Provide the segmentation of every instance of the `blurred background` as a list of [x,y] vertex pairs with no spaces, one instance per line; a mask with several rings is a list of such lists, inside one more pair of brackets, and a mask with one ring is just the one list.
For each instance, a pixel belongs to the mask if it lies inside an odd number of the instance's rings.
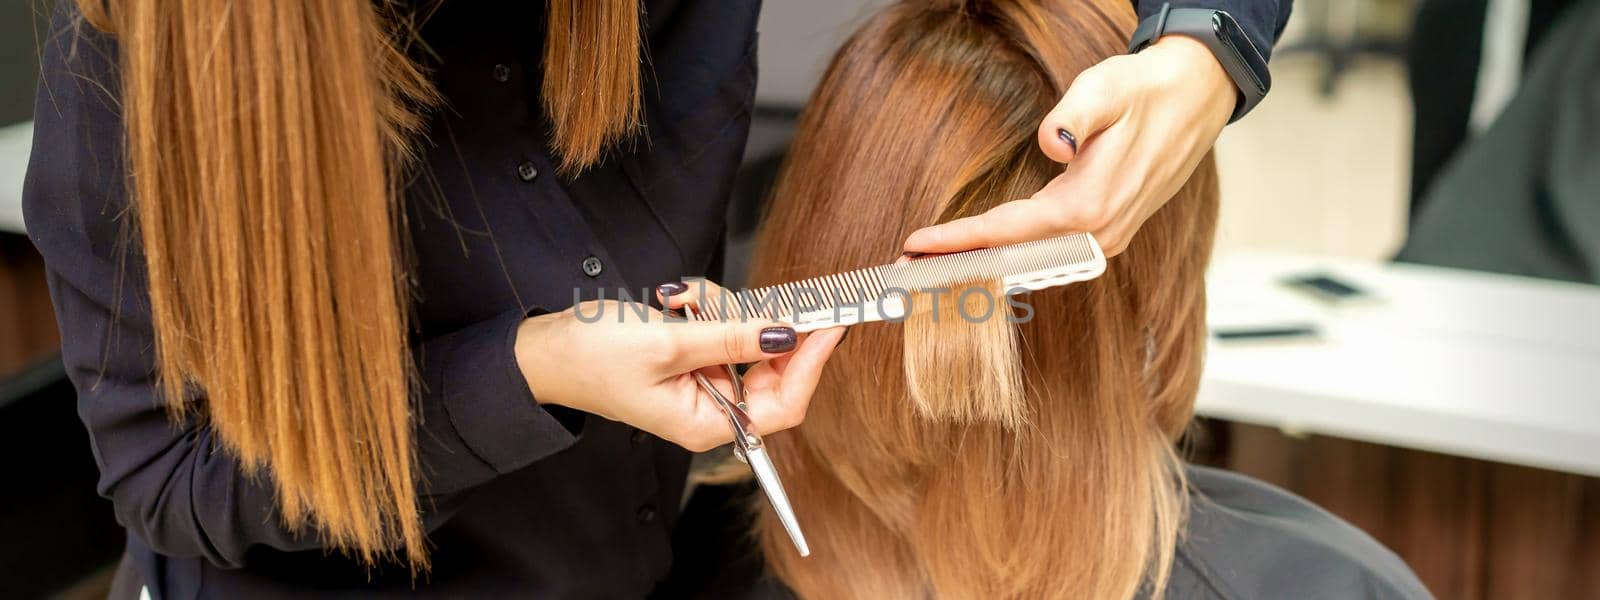
[[[1600,3],[1586,0],[1298,0],[1289,27],[1272,56],[1273,92],[1248,118],[1227,128],[1216,150],[1223,188],[1222,219],[1210,282],[1213,337],[1199,408],[1202,418],[1187,443],[1193,460],[1239,470],[1300,493],[1357,525],[1400,554],[1439,598],[1600,598],[1600,286],[1600,174],[1600,120]],[[61,369],[42,265],[22,229],[20,195],[29,146],[37,51],[51,0],[0,0],[0,471],[0,481],[33,481],[0,497],[0,596],[103,597],[109,564],[121,553],[121,534],[94,488],[95,466]],[[831,52],[879,0],[767,0],[761,24],[760,84],[747,160],[731,213],[730,281],[738,282],[748,241],[798,115]]]

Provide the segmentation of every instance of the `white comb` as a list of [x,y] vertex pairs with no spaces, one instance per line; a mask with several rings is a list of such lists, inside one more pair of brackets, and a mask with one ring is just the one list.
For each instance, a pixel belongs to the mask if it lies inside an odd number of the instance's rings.
[[729,294],[717,301],[708,301],[696,318],[702,320],[766,318],[786,323],[803,332],[874,321],[903,319],[912,292],[941,289],[974,281],[999,280],[1008,295],[1094,279],[1104,273],[1107,258],[1090,233],[1076,233],[1061,237],[931,257],[898,264],[882,265]]

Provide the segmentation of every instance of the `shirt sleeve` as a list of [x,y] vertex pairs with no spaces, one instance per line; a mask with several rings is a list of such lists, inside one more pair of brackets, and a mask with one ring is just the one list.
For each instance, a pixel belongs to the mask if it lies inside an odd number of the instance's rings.
[[1272,50],[1283,31],[1291,12],[1293,0],[1133,0],[1136,11],[1141,20],[1159,13],[1164,4],[1170,3],[1173,8],[1201,8],[1226,11],[1232,16],[1264,58],[1270,59]]
[[[99,492],[112,500],[118,521],[159,554],[203,557],[223,567],[240,566],[250,548],[261,546],[288,551],[319,547],[316,532],[290,532],[278,517],[270,474],[246,474],[201,420],[173,421],[160,400],[154,372],[154,343],[143,270],[125,196],[120,107],[116,94],[115,48],[109,37],[91,29],[69,7],[58,10],[43,48],[41,81],[36,103],[34,143],[23,195],[27,232],[44,257],[63,344],[63,361],[78,392],[79,416],[87,427],[100,472]],[[448,519],[464,492],[567,448],[576,442],[582,424],[567,425],[536,403],[517,366],[512,348],[518,323],[527,315],[517,310],[413,345],[421,384],[416,433],[426,525],[431,530]]]

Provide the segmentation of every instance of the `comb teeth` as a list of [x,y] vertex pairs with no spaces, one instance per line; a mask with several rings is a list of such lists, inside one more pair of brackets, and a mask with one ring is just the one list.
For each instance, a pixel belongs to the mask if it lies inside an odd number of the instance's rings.
[[900,306],[899,298],[906,292],[945,288],[972,281],[1000,280],[1007,292],[1018,289],[1036,290],[1099,277],[1106,265],[1103,252],[1090,234],[1080,233],[1054,238],[920,259],[907,263],[878,266],[732,293],[720,301],[711,301],[694,316],[698,320],[736,320],[760,318],[790,322],[803,331],[889,318]]
[[777,320],[796,313],[830,309],[834,306],[876,302],[890,287],[883,273],[889,266],[880,266],[813,278],[772,286],[745,290],[728,294],[724,302],[710,301],[698,318],[702,320],[753,318],[760,317]]

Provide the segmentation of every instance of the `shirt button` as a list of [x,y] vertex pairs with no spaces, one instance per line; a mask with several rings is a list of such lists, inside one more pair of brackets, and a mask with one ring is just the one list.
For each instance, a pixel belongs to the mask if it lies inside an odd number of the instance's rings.
[[631,443],[635,446],[641,446],[649,440],[650,434],[649,434],[643,430],[636,429],[632,434],[630,438]]
[[511,73],[510,69],[507,65],[501,64],[495,64],[492,69],[492,77],[498,82],[505,83],[510,79]]
[[657,513],[656,509],[652,505],[646,504],[637,509],[636,516],[640,523],[651,523],[656,519]]
[[536,166],[531,162],[523,162],[517,166],[517,173],[520,179],[526,182],[531,182],[537,177],[538,173]]
[[581,266],[583,272],[590,277],[596,277],[600,275],[603,270],[603,265],[600,259],[594,256],[590,256],[582,261]]

